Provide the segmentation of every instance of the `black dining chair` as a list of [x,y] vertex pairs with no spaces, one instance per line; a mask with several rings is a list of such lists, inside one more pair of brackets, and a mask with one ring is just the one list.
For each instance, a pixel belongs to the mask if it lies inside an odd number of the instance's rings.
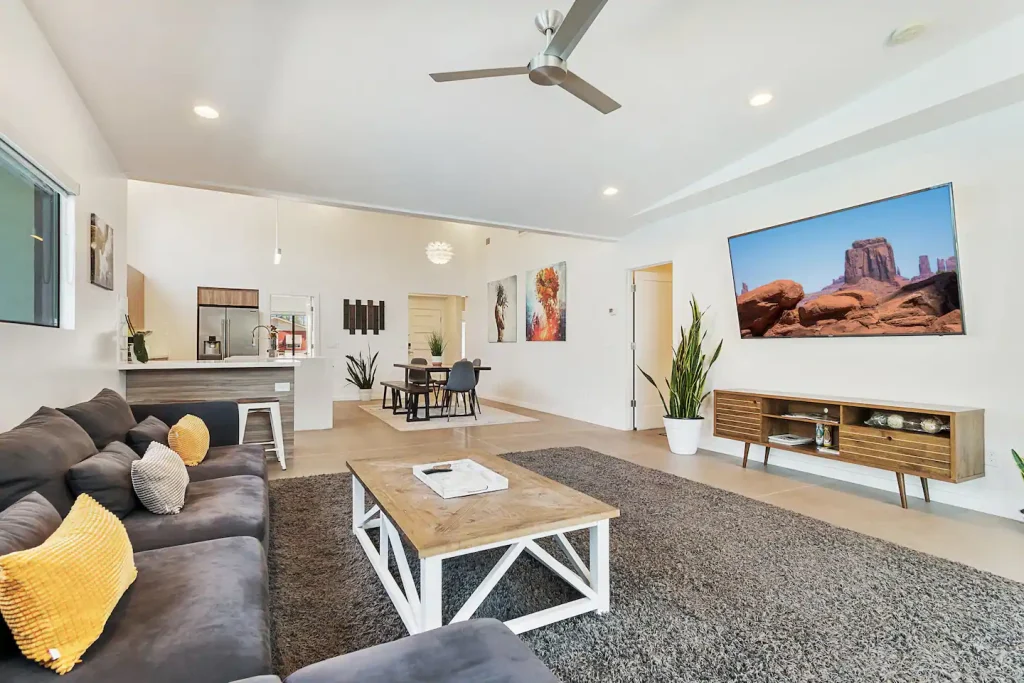
[[442,408],[449,421],[452,415],[453,401],[457,410],[459,397],[463,400],[464,407],[468,412],[462,414],[461,417],[471,415],[477,420],[476,403],[476,372],[473,365],[468,361],[459,361],[453,365],[443,389]]
[[[482,413],[482,408],[479,397],[474,390],[474,395],[475,399],[477,412]],[[482,361],[480,358],[476,358],[471,362],[475,369],[482,365]],[[476,383],[479,384],[480,378],[480,370],[476,369],[474,371],[475,373]]]

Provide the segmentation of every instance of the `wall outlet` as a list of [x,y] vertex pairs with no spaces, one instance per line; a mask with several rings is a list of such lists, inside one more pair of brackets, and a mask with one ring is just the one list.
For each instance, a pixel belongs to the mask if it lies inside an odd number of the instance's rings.
[[290,383],[286,382],[281,383],[275,383],[275,392],[290,392]]

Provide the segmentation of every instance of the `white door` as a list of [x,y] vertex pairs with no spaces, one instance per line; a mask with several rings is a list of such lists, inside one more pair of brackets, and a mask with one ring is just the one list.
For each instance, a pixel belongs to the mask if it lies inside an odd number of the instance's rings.
[[634,427],[639,430],[651,429],[663,426],[662,418],[665,412],[657,391],[636,368],[637,365],[653,377],[668,402],[668,391],[664,381],[668,377],[671,367],[673,334],[672,311],[672,277],[670,273],[634,271],[635,292],[634,297],[634,394],[636,402],[634,413]]
[[431,355],[426,341],[432,332],[440,332],[442,328],[442,314],[440,310],[429,309],[409,308],[409,360],[415,357],[424,358],[430,361]]

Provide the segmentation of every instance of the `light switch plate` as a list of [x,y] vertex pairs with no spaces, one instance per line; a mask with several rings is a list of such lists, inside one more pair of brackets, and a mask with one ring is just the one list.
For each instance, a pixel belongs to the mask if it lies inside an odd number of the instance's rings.
[[290,383],[286,382],[281,383],[275,383],[275,392],[290,392]]

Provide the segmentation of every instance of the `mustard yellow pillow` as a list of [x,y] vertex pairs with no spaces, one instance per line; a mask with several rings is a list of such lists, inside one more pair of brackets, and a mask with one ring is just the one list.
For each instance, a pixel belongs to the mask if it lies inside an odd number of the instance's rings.
[[21,652],[28,658],[60,674],[66,673],[79,663],[84,652],[101,634],[108,618],[123,594],[133,582],[137,574],[131,544],[122,522],[87,494],[78,497],[68,515],[54,533],[42,544],[33,548],[0,556],[0,612],[8,625]]
[[190,414],[184,416],[170,429],[168,437],[168,446],[181,457],[186,466],[192,466],[200,464],[209,450],[210,436],[208,428],[200,418]]

